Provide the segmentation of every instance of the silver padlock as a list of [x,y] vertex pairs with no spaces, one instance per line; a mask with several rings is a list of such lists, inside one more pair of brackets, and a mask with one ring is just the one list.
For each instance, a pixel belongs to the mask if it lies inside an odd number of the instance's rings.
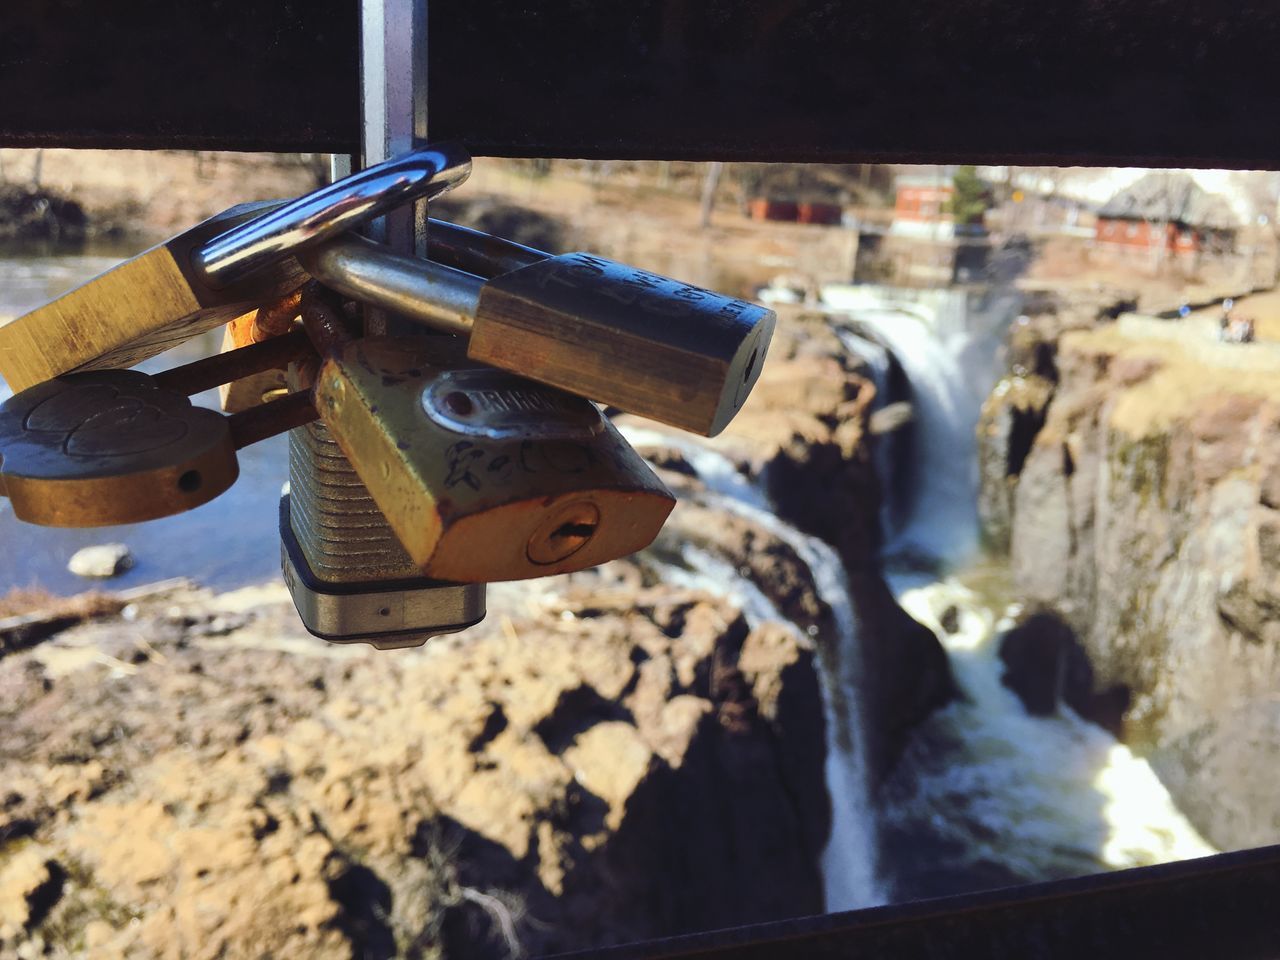
[[468,335],[467,357],[593,400],[710,437],[722,431],[746,400],[763,367],[776,319],[771,310],[590,254],[577,253],[554,257],[453,225],[432,221],[428,243],[468,266],[496,266],[504,271],[488,281],[464,270],[399,254],[360,238],[346,237],[301,254],[302,261],[316,279],[348,296],[440,330]]

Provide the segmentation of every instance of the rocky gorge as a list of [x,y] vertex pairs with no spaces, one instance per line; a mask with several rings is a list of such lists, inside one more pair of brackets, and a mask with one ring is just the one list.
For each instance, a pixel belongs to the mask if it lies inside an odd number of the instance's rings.
[[980,503],[986,536],[997,550],[1007,550],[1016,591],[1040,619],[1013,654],[1020,685],[1050,685],[1071,697],[1077,710],[1118,732],[1149,761],[1184,813],[1211,843],[1230,850],[1274,842],[1280,829],[1280,442],[1280,354],[1275,343],[1222,344],[1204,323],[1156,320],[1080,302],[1059,304],[1024,319],[1010,337],[1010,371],[986,404],[979,431]]
[[[932,633],[902,612],[879,574],[878,487],[867,435],[876,389],[825,318],[796,312],[782,323],[757,393],[729,434],[711,446],[692,445],[643,423],[619,421],[682,497],[668,529],[649,551],[583,575],[493,588],[485,625],[414,651],[385,652],[327,645],[304,634],[280,585],[215,596],[188,588],[124,605],[107,604],[86,622],[36,639],[11,631],[0,648],[0,950],[17,956],[240,957],[502,957],[534,955],[822,911],[830,900],[821,864],[836,822],[842,860],[871,874],[878,855],[875,831],[841,809],[853,800],[828,787],[833,749],[857,761],[862,790],[888,774],[915,724],[954,695],[946,656]],[[873,676],[860,699],[831,678]],[[828,583],[837,569],[848,573],[837,600]],[[848,595],[858,620],[858,645],[850,639]]]

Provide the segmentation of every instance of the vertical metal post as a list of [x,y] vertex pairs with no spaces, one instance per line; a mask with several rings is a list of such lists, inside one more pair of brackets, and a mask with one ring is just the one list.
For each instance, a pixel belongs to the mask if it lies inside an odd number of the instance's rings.
[[[365,167],[401,154],[427,138],[427,0],[362,0],[361,74],[362,78],[362,160]],[[426,256],[426,201],[382,219],[369,234],[402,253]]]
[[[424,579],[335,441],[321,422],[294,431],[291,440],[291,493],[282,524],[285,576],[305,623],[314,632],[335,640],[372,642],[380,646],[416,645],[430,636],[466,628],[485,616],[485,584],[452,584]],[[335,177],[349,173],[355,164],[362,168],[405,153],[427,136],[427,0],[361,0],[362,147],[360,157],[334,156],[331,165]],[[426,255],[427,208],[425,201],[382,218],[367,231],[370,236],[408,255]],[[397,322],[380,311],[364,310],[364,327],[366,334],[396,333]]]

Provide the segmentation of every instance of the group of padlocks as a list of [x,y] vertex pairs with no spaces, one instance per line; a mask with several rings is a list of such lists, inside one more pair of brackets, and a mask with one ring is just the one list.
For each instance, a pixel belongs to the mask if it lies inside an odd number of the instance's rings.
[[[389,618],[388,596],[440,605],[436,621],[474,622],[484,607],[463,585],[572,572],[632,553],[652,542],[674,505],[671,494],[595,405],[601,404],[708,436],[721,431],[745,401],[763,366],[775,319],[769,310],[586,253],[551,255],[455,225],[431,221],[426,258],[398,253],[352,232],[405,205],[438,195],[467,179],[471,159],[457,147],[435,146],[369,168],[292,202],[236,206],[0,328],[0,371],[16,393],[0,407],[0,488],[20,520],[55,526],[101,526],[159,518],[200,506],[226,490],[238,478],[237,450],[272,435],[292,430],[291,492],[281,505],[286,580],[322,583],[327,556],[378,581],[354,607]],[[223,353],[152,376],[128,368],[204,331],[226,324]],[[346,627],[299,597],[326,594],[294,589],[304,621],[317,634],[340,639]],[[190,396],[218,386],[226,414],[192,405]],[[370,315],[391,317],[395,335],[362,336]],[[416,579],[451,589],[398,590]]]

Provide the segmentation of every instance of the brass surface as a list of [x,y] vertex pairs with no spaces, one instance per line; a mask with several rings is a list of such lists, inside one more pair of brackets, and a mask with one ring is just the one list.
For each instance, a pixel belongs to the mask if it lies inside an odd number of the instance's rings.
[[[651,543],[674,505],[674,498],[615,430],[595,412],[589,417],[562,411],[585,403],[512,376],[476,389],[457,387],[472,410],[473,425],[434,421],[423,399],[438,378],[479,366],[466,360],[461,343],[443,338],[368,338],[343,346],[324,361],[316,387],[316,404],[323,420],[420,571],[435,578],[464,582],[522,579],[574,571],[631,553]],[[521,412],[542,439],[532,440],[515,432],[489,437],[484,427],[490,410],[501,410],[507,419]],[[583,512],[589,505],[599,516],[590,532]]]
[[658,421],[707,436],[720,433],[746,400],[762,369],[777,317],[771,310],[589,254],[577,253],[550,258],[497,277],[483,287],[468,349],[469,357]]
[[19,393],[0,406],[0,464],[4,487],[18,519],[50,526],[90,527],[143,521],[182,512],[205,503],[227,489],[239,475],[234,445],[227,420],[214,411],[193,407],[183,393],[159,388],[149,376],[131,371],[98,371],[65,375]]
[[[232,320],[224,329],[221,351],[226,353],[289,333],[300,310],[301,291],[299,290]],[[283,394],[288,390],[284,367],[260,371],[224,384],[219,389],[221,408],[228,413],[240,413]]]
[[229,321],[269,301],[274,301],[300,287],[307,277],[295,259],[287,258],[258,276],[217,291],[198,281],[190,263],[192,251],[209,239],[274,207],[274,203],[241,204],[123,263],[78,288],[0,328],[0,372],[15,392],[70,371],[129,367],[191,337]]

